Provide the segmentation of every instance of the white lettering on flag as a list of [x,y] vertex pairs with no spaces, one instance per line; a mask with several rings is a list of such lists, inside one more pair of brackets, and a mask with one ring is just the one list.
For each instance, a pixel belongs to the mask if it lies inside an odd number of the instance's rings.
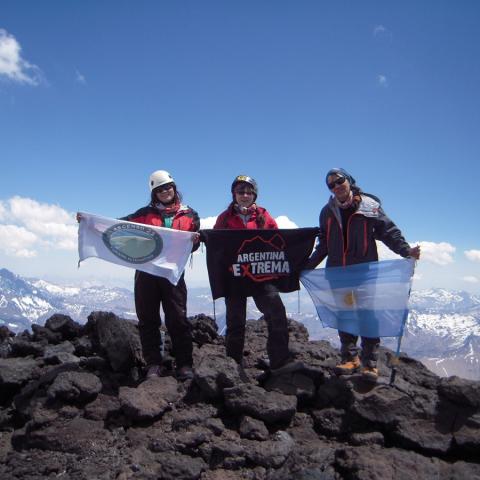
[[143,271],[154,275],[166,278],[173,284],[177,284],[182,275],[192,249],[194,233],[113,219],[80,212],[81,219],[78,234],[79,262],[91,257],[97,257],[112,263]]

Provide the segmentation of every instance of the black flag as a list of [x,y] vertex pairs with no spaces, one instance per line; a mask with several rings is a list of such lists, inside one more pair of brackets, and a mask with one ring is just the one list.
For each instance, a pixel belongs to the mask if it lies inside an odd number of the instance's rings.
[[300,289],[299,278],[300,271],[312,251],[318,228],[301,228],[297,229],[275,229],[263,230],[241,229],[227,229],[201,230],[201,237],[207,248],[207,265],[213,300],[233,293],[248,296],[256,295],[259,291],[259,286],[265,282],[270,282],[277,286],[279,292],[290,292]]

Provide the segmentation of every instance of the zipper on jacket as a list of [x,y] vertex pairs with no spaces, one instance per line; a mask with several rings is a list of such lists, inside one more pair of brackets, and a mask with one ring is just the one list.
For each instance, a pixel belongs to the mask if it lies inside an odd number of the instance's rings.
[[[336,220],[339,227],[341,233],[342,245],[342,253],[343,251],[342,260],[342,265],[345,266],[346,260],[346,253],[348,249],[348,228],[350,221],[350,220],[353,215],[352,213],[352,215],[349,219],[347,226],[347,248],[345,248],[345,243],[342,224],[338,221],[338,219],[334,214],[335,220]],[[329,217],[327,224],[327,248],[328,246],[329,234],[329,230],[331,223],[331,217]]]
[[[356,212],[354,212],[349,218],[347,223],[346,240],[347,238],[346,247],[343,253],[343,266],[346,266],[346,256],[348,251],[349,235],[349,230],[351,221],[354,216],[359,214]],[[345,240],[344,242],[344,247],[345,245]],[[342,233],[343,235],[343,230]]]
[[331,223],[332,219],[333,218],[329,217],[327,223],[327,251],[328,251],[330,236]]

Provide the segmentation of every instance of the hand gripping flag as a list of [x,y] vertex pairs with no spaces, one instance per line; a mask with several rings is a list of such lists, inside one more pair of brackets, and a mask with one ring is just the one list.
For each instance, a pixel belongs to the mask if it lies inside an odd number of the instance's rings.
[[415,263],[414,259],[400,259],[377,262],[371,262],[341,267],[334,267],[303,271],[300,280],[310,295],[323,325],[356,335],[373,338],[377,337],[402,336],[404,325],[408,315],[408,303]]
[[168,279],[172,284],[176,285],[182,275],[192,249],[194,233],[107,218],[85,213],[80,213],[81,217],[78,234],[79,263],[89,257],[98,257],[109,262],[139,270]]
[[213,300],[233,293],[245,296],[253,296],[262,291],[261,285],[267,282],[275,284],[280,292],[289,292],[300,289],[299,274],[313,248],[315,238],[318,233],[318,228],[302,228],[298,229],[273,229],[265,230],[243,229],[223,229],[201,230],[201,239],[206,243],[208,272]]

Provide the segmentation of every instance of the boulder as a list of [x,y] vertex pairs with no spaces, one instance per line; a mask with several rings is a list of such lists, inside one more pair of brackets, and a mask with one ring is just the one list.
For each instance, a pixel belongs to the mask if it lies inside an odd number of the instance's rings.
[[204,394],[209,398],[213,399],[218,398],[222,395],[223,389],[235,386],[242,382],[238,365],[234,360],[219,353],[208,353],[200,356],[199,360],[194,372],[194,380]]
[[181,395],[178,389],[178,383],[171,377],[153,377],[140,384],[137,388],[121,387],[118,396],[120,402],[121,408],[125,415],[135,421],[139,421],[152,420],[160,416],[168,410],[175,401],[179,399]]
[[141,350],[141,346],[137,327],[133,322],[119,318],[114,314],[110,312],[92,312],[89,316],[86,331],[90,333],[92,339],[99,350],[104,352],[109,361],[111,366],[114,371],[128,371],[133,367],[143,363],[143,358]]
[[47,390],[47,396],[51,399],[61,399],[70,402],[86,403],[95,399],[102,388],[102,384],[99,378],[94,374],[86,372],[69,372],[61,372]]
[[446,378],[442,378],[438,385],[438,391],[439,395],[459,405],[480,409],[480,382],[463,379],[455,376]]
[[277,392],[268,392],[260,387],[248,384],[242,384],[235,387],[224,389],[225,403],[226,408],[235,414],[244,413],[267,423],[284,422],[289,422],[295,414],[297,405],[297,400],[295,396],[287,395]]
[[46,320],[45,325],[46,328],[55,333],[59,333],[61,335],[63,340],[71,340],[79,336],[82,327],[70,317],[66,315],[60,314],[55,314]]

